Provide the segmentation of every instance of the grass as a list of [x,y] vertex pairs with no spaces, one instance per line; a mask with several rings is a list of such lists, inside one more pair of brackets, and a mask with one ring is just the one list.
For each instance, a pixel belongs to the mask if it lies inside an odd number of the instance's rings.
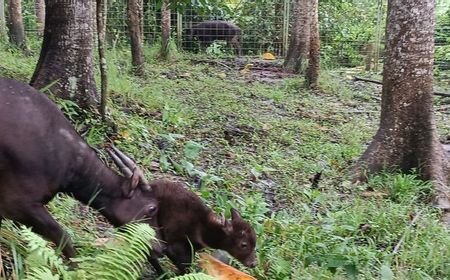
[[[322,91],[313,92],[301,87],[302,79],[288,78],[271,84],[248,80],[237,73],[216,66],[190,62],[188,54],[178,54],[169,62],[160,62],[155,57],[156,52],[151,49],[146,50],[148,63],[144,77],[131,76],[129,51],[117,49],[108,52],[110,91],[109,114],[118,127],[117,143],[144,167],[149,178],[164,177],[183,180],[219,213],[235,206],[254,224],[258,234],[258,250],[259,266],[252,270],[235,265],[261,279],[450,279],[450,232],[439,223],[439,212],[428,203],[432,191],[430,185],[417,179],[414,175],[385,173],[371,179],[366,185],[351,186],[348,176],[349,168],[362,152],[377,128],[379,111],[379,94],[376,88],[347,80],[338,72],[323,73],[320,83]],[[109,234],[109,230],[99,223],[95,214],[82,208],[70,198],[57,198],[50,207],[53,214],[69,229],[81,254],[88,254],[96,238]],[[9,76],[25,81],[31,76],[37,56],[24,57],[19,52],[1,48],[0,76]],[[109,129],[97,120],[78,122],[77,127],[88,127],[87,140],[93,147],[103,143]],[[322,178],[318,187],[311,187],[310,177],[322,171]],[[439,120],[440,131],[445,132],[446,114],[441,114]],[[382,197],[365,195],[365,191],[383,193]],[[399,251],[394,254],[394,248],[401,241]],[[410,221],[419,214],[416,224]]]

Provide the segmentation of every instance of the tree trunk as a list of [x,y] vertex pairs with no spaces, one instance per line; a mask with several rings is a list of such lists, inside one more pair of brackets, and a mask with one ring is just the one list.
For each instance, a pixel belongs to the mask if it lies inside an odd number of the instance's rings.
[[142,47],[142,43],[140,21],[140,14],[139,9],[138,0],[128,0],[128,26],[131,43],[132,63],[136,75],[142,75],[144,71],[144,57]]
[[138,9],[139,15],[139,28],[141,41],[142,45],[144,42],[144,21],[145,23],[144,16],[144,1],[142,0],[137,0]]
[[273,38],[274,42],[280,42],[276,46],[275,50],[275,54],[279,56],[282,54],[283,50],[283,22],[284,2],[286,1],[280,0],[276,0],[274,5],[275,13],[274,24],[274,28],[276,32]]
[[285,59],[284,66],[285,70],[290,72],[303,73],[306,69],[307,63],[307,59],[309,55],[310,31],[310,15],[309,10],[310,4],[310,0],[294,0],[294,20],[293,25],[291,29],[290,36],[290,41],[287,55]]
[[160,55],[162,59],[167,59],[169,55],[170,32],[171,30],[171,12],[169,7],[170,3],[170,0],[163,0],[161,8],[161,30],[162,34],[161,41],[161,48]]
[[9,26],[10,34],[10,41],[14,44],[22,48],[26,47],[25,39],[25,35],[23,21],[21,4],[21,0],[9,0],[8,11]]
[[38,31],[38,35],[42,36],[44,32],[45,22],[45,1],[43,0],[35,0],[35,12]]
[[46,17],[45,22],[44,37],[39,60],[32,78],[30,84],[34,87],[38,89],[51,85],[49,89],[56,95],[62,98],[75,101],[81,108],[85,109],[95,105],[96,89],[93,67],[93,43],[92,6],[93,2],[90,0],[47,0],[46,5]]
[[5,4],[4,0],[0,0],[0,41],[2,40],[6,40],[7,38],[6,24],[5,13]]
[[359,160],[355,170],[358,175],[359,179],[365,179],[366,172],[370,174],[376,173],[386,168],[397,168],[405,172],[417,167],[423,179],[434,181],[437,192],[437,203],[440,207],[450,209],[449,197],[450,189],[446,186],[447,180],[448,162],[437,134],[433,111],[433,77],[434,29],[435,25],[434,0],[390,0],[388,6],[386,57],[384,67],[380,127],[366,151]]
[[364,46],[365,62],[365,71],[371,71],[374,58],[374,55],[375,45],[373,42],[369,42]]
[[98,47],[100,72],[101,84],[101,92],[100,113],[104,122],[106,119],[106,114],[107,92],[108,87],[107,70],[107,66],[105,52],[105,43],[106,25],[107,9],[106,0],[97,0],[96,13],[97,27],[97,31]]
[[318,80],[320,67],[320,37],[319,30],[318,7],[318,0],[311,0],[310,13],[311,11],[310,21],[311,19],[310,38],[310,44],[309,61],[306,76],[307,85],[311,88],[317,88],[318,84]]

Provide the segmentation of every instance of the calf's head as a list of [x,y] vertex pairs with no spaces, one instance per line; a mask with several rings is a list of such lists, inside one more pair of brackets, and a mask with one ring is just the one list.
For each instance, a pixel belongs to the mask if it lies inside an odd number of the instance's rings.
[[231,209],[231,220],[227,220],[217,217],[215,214],[211,213],[209,217],[209,222],[221,228],[225,236],[219,249],[225,250],[231,255],[247,267],[255,267],[257,264],[257,260],[255,251],[256,241],[256,233],[249,223],[244,220],[236,209]]

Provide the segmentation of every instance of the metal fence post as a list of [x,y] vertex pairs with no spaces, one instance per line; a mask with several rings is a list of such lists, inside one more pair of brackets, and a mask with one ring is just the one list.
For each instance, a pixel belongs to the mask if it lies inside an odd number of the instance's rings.
[[383,0],[378,0],[377,22],[375,50],[374,61],[374,71],[378,73],[378,68],[380,52],[381,44],[382,30],[381,26],[382,24],[382,20],[384,13],[383,4]]
[[284,0],[283,22],[283,29],[282,34],[283,44],[282,55],[284,56],[287,54],[289,38],[289,33],[290,13],[290,0]]
[[181,15],[178,11],[177,13],[177,45],[180,50],[182,49],[182,32],[183,34],[182,25],[182,13]]

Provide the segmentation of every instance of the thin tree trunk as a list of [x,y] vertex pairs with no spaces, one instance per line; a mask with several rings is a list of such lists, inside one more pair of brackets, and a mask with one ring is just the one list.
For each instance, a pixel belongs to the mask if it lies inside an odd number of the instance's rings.
[[163,0],[161,8],[161,30],[162,34],[161,41],[161,48],[160,55],[162,59],[167,59],[169,56],[170,31],[171,29],[171,12],[169,7],[170,3],[170,0]]
[[307,63],[307,59],[309,56],[310,30],[310,14],[309,12],[310,0],[294,0],[294,22],[290,34],[291,38],[290,41],[287,55],[284,63],[284,67],[286,71],[294,72],[299,73],[303,73],[306,69]]
[[375,44],[372,42],[367,42],[364,47],[365,61],[365,71],[371,71],[373,62],[374,60],[374,56]]
[[318,0],[311,0],[311,4],[310,9],[311,13],[310,20],[311,18],[310,41],[310,46],[309,61],[306,76],[307,85],[311,88],[317,88],[318,84],[318,80],[320,68],[320,35],[319,30],[318,7]]
[[128,0],[128,26],[131,43],[132,63],[136,75],[142,75],[144,71],[144,57],[142,47],[142,43],[140,23],[140,17],[139,19],[140,14],[138,4],[138,0]]
[[282,0],[276,0],[274,5],[275,13],[275,22],[274,22],[276,33],[275,32],[275,37],[273,38],[275,42],[281,42],[279,43],[281,44],[276,46],[276,55],[281,55],[283,51],[283,22],[283,17],[284,1]]
[[45,22],[45,0],[35,0],[35,12],[38,31],[38,35],[42,36],[44,32]]
[[434,0],[390,0],[388,6],[386,59],[384,65],[382,98],[380,126],[370,145],[360,159],[355,170],[361,179],[365,179],[366,173],[371,174],[379,172],[386,168],[396,168],[406,172],[416,167],[423,179],[430,180],[435,183],[437,194],[436,202],[442,208],[450,209],[450,189],[447,185],[449,165],[442,146],[439,141],[433,111],[433,65],[434,43],[434,29],[435,25]]
[[104,122],[106,119],[106,113],[107,93],[108,87],[107,70],[107,66],[105,52],[105,43],[106,25],[107,9],[106,0],[97,0],[96,14],[97,26],[97,31],[98,47],[100,72],[101,84],[101,92],[100,113]]
[[144,43],[144,21],[144,1],[142,0],[137,0],[139,16],[139,24],[140,36],[142,44]]
[[10,37],[10,41],[14,44],[22,48],[26,48],[25,35],[23,21],[21,4],[21,0],[9,0],[8,11],[9,17],[8,15],[9,23]]
[[7,38],[6,22],[5,13],[5,4],[4,0],[0,0],[0,40],[6,40]]
[[75,101],[81,108],[86,109],[95,105],[96,89],[93,67],[93,41],[92,6],[93,2],[90,0],[47,0],[46,5],[46,16],[43,42],[38,63],[30,83],[34,87],[38,89],[51,85],[50,90],[56,95],[62,98]]

